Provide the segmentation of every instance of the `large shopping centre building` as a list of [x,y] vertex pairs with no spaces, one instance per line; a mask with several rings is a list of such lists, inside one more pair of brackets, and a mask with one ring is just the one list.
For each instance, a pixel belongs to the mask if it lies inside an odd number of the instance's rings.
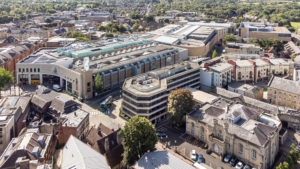
[[177,63],[188,59],[188,50],[186,49],[161,44],[141,38],[125,38],[94,42],[76,42],[65,47],[56,49],[52,48],[42,48],[33,54],[19,62],[17,65],[17,82],[25,84],[41,84],[48,85],[59,84],[66,92],[71,93],[81,98],[88,99],[96,95],[93,89],[95,75],[100,74],[103,80],[103,84],[104,90],[119,88],[123,83],[126,78],[130,77],[156,69]]

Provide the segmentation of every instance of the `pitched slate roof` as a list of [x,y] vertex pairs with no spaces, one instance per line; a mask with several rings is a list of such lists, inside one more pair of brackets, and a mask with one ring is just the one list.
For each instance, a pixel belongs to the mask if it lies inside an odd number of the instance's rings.
[[156,152],[150,152],[141,157],[133,167],[135,169],[196,169],[193,166],[183,161],[167,151],[158,151]]
[[71,135],[63,149],[63,151],[61,169],[70,169],[71,167],[75,168],[86,169],[109,169],[104,156],[94,150],[72,135]]

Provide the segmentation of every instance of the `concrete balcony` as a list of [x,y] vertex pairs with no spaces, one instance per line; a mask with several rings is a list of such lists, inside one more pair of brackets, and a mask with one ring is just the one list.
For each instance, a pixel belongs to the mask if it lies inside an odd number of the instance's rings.
[[148,110],[156,107],[162,104],[164,104],[168,102],[168,100],[166,100],[157,104],[154,105],[150,107],[138,107],[125,100],[122,101],[137,109],[144,110]]

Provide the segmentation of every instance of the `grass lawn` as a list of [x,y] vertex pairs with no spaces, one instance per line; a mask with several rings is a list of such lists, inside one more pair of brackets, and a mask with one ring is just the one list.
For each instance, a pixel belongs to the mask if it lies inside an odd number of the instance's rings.
[[291,26],[294,27],[294,28],[296,32],[299,27],[300,29],[300,22],[291,22]]

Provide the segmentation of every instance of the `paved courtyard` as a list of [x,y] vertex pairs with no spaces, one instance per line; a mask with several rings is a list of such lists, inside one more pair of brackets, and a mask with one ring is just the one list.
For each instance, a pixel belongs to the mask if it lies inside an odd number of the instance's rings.
[[166,142],[169,142],[169,146],[171,150],[175,151],[175,146],[177,150],[188,162],[192,163],[194,162],[190,160],[190,152],[195,149],[198,154],[202,154],[204,156],[206,165],[210,166],[215,169],[222,166],[225,169],[230,169],[234,168],[232,167],[227,164],[222,162],[219,156],[215,155],[210,155],[206,154],[206,149],[200,147],[204,145],[204,144],[192,139],[186,139],[187,135],[182,132],[176,130],[172,128],[166,127],[168,126],[164,126],[157,129],[158,130],[162,130],[167,132],[168,137],[166,138],[159,139],[161,143],[156,144],[157,149],[161,150],[165,148],[166,148]]

